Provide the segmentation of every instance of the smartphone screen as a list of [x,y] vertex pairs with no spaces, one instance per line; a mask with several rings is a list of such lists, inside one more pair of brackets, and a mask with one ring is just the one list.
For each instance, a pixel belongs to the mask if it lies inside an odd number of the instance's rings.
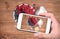
[[47,22],[48,18],[40,16],[28,15],[23,15],[21,26],[21,29],[23,29],[27,31],[28,30],[34,31],[41,32],[45,33],[46,31]]

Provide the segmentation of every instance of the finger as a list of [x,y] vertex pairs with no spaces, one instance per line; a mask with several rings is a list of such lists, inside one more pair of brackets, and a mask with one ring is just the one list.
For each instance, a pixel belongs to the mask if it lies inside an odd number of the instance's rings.
[[34,36],[40,39],[45,39],[49,38],[48,34],[43,33],[39,32],[40,33],[35,33]]
[[40,15],[48,17],[54,20],[55,19],[53,14],[51,13],[41,13]]

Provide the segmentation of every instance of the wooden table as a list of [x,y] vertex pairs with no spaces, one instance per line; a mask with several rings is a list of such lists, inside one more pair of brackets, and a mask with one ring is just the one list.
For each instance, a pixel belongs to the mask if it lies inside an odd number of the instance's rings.
[[42,0],[38,1],[40,0],[35,1],[37,0],[0,0],[0,39],[36,39],[33,34],[33,33],[26,32],[20,31],[19,32],[16,28],[16,23],[14,21],[13,17],[13,13],[12,13],[15,8],[17,4],[26,3],[31,4],[29,5],[33,5],[35,2],[36,6],[39,6],[37,7],[41,6],[45,6],[45,8],[49,11],[47,12],[52,12],[55,16],[59,23],[60,23],[60,0],[43,0],[45,1]]

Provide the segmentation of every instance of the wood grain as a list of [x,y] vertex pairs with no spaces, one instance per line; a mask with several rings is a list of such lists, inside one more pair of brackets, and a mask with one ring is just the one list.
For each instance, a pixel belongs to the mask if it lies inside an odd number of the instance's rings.
[[17,5],[23,3],[27,3],[31,5],[36,4],[37,7],[44,6],[45,6],[45,7],[48,11],[49,12],[53,13],[60,24],[60,0],[36,0],[38,1],[34,0],[0,0],[0,39],[38,39],[34,37],[33,33],[26,32],[20,31],[19,32],[16,28],[16,23],[14,21],[13,17],[13,13],[12,13],[16,6]]

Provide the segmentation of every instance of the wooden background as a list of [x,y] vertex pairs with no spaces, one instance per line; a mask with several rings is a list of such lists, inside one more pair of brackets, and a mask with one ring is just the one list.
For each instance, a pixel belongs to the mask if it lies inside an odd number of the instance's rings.
[[31,5],[33,5],[35,2],[36,6],[40,7],[38,6],[45,6],[45,7],[48,11],[49,12],[53,13],[60,24],[60,0],[0,0],[0,39],[36,39],[33,35],[33,33],[26,32],[18,31],[16,28],[16,24],[13,19],[13,13],[12,13],[15,8],[17,4],[23,3],[27,3]]

